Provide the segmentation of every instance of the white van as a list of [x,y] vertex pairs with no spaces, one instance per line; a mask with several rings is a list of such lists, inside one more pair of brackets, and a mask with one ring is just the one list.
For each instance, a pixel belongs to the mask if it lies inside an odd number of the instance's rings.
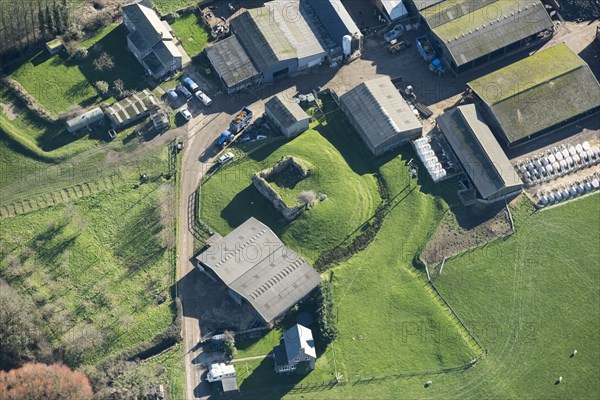
[[212,100],[203,92],[200,90],[199,90],[195,92],[195,94],[196,98],[202,102],[205,106],[209,106],[212,104]]

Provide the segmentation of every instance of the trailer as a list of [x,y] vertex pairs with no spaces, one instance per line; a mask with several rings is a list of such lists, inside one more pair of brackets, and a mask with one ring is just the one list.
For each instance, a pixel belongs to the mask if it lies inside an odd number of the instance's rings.
[[246,107],[243,107],[234,117],[231,121],[229,128],[222,133],[217,142],[222,148],[226,148],[228,146],[240,137],[243,132],[249,125],[253,117],[252,111]]
[[432,62],[436,57],[436,53],[427,36],[428,35],[424,35],[416,38],[416,44],[419,52],[424,60],[428,63]]

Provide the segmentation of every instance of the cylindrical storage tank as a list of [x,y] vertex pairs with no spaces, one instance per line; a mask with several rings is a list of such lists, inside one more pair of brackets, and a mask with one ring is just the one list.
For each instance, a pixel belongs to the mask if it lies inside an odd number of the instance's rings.
[[550,163],[547,157],[542,157],[541,160],[540,159],[542,165],[545,166],[549,164]]
[[583,152],[584,152],[583,148],[581,144],[577,144],[575,147],[576,152],[579,154]]
[[566,161],[566,164],[570,167],[572,167],[574,164],[573,158],[571,156],[567,156],[569,157],[566,157],[564,161]]
[[582,161],[579,155],[577,154],[576,154],[572,156],[573,160],[573,162],[576,164],[574,165],[579,165],[583,162]]
[[559,162],[556,161],[552,163],[552,165],[554,169],[557,173],[560,172],[561,168]]
[[588,151],[590,149],[590,145],[588,141],[584,141],[582,144],[582,146],[583,150]]
[[550,192],[547,197],[548,197],[548,199],[550,203],[554,203],[556,200],[555,196],[553,192]]
[[600,157],[600,149],[599,147],[595,147],[592,149],[594,153],[596,159],[599,159]]
[[567,158],[570,154],[569,150],[565,149],[563,149],[561,153],[562,153],[563,158]]
[[563,160],[564,158],[563,154],[559,151],[560,152],[555,153],[555,157],[557,161]]
[[344,56],[350,56],[352,52],[352,37],[349,35],[344,35],[342,39],[342,48]]
[[533,161],[533,164],[535,168],[539,169],[542,165],[540,161],[536,159],[536,160]]
[[561,170],[565,171],[568,167],[568,164],[567,163],[564,159],[560,161]]
[[555,158],[554,154],[550,154],[549,156],[548,154],[548,159],[550,163],[554,163],[556,160],[556,156]]
[[561,192],[562,197],[565,199],[569,198],[570,195],[568,190],[566,188],[562,188],[560,194]]
[[554,196],[557,202],[561,201],[563,198],[560,192],[558,191],[554,193]]
[[598,189],[600,186],[600,181],[599,183],[598,179],[594,178],[591,182],[591,184],[594,189]]
[[577,187],[577,192],[580,194],[585,192],[585,188],[584,188],[583,184],[580,183]]
[[548,204],[548,199],[545,195],[540,198],[540,204],[544,206]]
[[574,186],[570,188],[569,191],[570,196],[574,197],[575,196],[579,193],[578,192],[576,188],[576,186],[575,188]]
[[589,182],[585,182],[583,186],[584,186],[584,188],[587,192],[591,191],[592,187],[590,183]]
[[588,149],[586,153],[585,152],[587,160],[591,162],[592,161],[594,160],[594,154],[592,150],[590,149]]
[[576,148],[572,146],[571,145],[568,149],[569,153],[571,156],[577,154]]

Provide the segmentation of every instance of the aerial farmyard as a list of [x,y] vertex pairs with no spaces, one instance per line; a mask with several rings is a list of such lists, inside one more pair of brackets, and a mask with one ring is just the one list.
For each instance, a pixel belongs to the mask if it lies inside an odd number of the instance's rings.
[[50,0],[28,1],[0,1],[0,400],[28,400],[353,399],[598,399],[600,392],[600,3],[594,0]]

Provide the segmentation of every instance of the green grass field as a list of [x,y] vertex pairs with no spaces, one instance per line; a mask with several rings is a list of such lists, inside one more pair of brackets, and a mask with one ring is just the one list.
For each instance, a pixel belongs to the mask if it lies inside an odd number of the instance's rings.
[[177,344],[161,354],[146,361],[142,364],[150,379],[160,382],[168,382],[168,393],[170,399],[185,399],[184,365],[183,358],[184,357],[182,344]]
[[203,51],[206,46],[209,39],[209,35],[208,33],[201,24],[200,21],[195,13],[191,13],[180,18],[171,25],[176,35],[180,40],[184,48],[190,57],[194,57]]
[[[80,199],[0,221],[0,247],[3,252],[3,259],[0,263],[0,275],[14,287],[32,297],[44,317],[45,331],[55,348],[66,345],[94,340],[93,345],[75,364],[92,363],[104,357],[129,348],[152,337],[172,323],[174,311],[170,295],[171,281],[171,266],[167,244],[169,224],[169,205],[173,200],[173,187],[161,178],[135,189],[130,188],[137,178],[125,176],[124,182],[112,189],[96,193]],[[151,177],[158,177],[159,172],[166,170],[164,149],[148,155],[138,163]],[[73,194],[65,191],[64,196],[69,197]],[[158,302],[165,295],[166,302]]]
[[[65,112],[73,105],[89,106],[104,100],[113,101],[109,94],[103,97],[99,95],[92,83],[102,80],[108,82],[110,86],[116,79],[121,79],[124,83],[126,89],[139,89],[144,87],[145,83],[142,78],[144,73],[142,68],[127,48],[126,35],[126,29],[121,25],[109,25],[94,37],[82,43],[82,46],[88,48],[89,54],[85,60],[81,61],[70,58],[63,54],[51,56],[44,50],[25,63],[10,76],[16,80],[47,109],[55,115]],[[113,58],[115,65],[113,69],[99,72],[94,69],[93,62],[103,51]]]
[[174,12],[193,5],[198,3],[202,3],[202,1],[194,0],[154,0],[152,3],[161,15],[165,15],[169,13]]
[[[347,138],[344,125],[335,125],[325,121],[319,125],[313,125],[311,129],[293,140],[282,145],[278,143],[267,145],[245,158],[226,167],[202,186],[201,218],[210,226],[222,234],[226,234],[249,217],[254,216],[271,227],[286,243],[312,261],[320,252],[329,249],[357,233],[362,225],[372,216],[381,200],[378,192],[375,171],[369,162],[369,156],[352,140]],[[271,167],[283,157],[289,155],[297,156],[313,165],[312,176],[306,181],[316,193],[325,194],[329,197],[290,223],[286,223],[273,209],[253,186],[251,180],[252,175],[260,170]],[[328,119],[340,118],[340,112],[328,114]]]
[[[242,390],[247,389],[252,397],[259,388],[310,382],[328,381],[340,374],[349,379],[395,373],[436,370],[464,365],[476,356],[478,352],[452,321],[447,312],[427,289],[421,273],[412,267],[413,258],[446,209],[444,203],[421,191],[413,184],[409,185],[407,161],[409,154],[374,159],[364,151],[359,140],[342,116],[328,104],[327,117],[311,126],[311,130],[273,151],[267,147],[216,174],[202,188],[202,217],[210,224],[227,231],[252,215],[262,219],[302,254],[314,257],[313,249],[329,237],[348,236],[371,216],[358,218],[350,225],[346,222],[364,202],[365,189],[357,186],[358,178],[369,178],[370,197],[379,200],[374,174],[378,172],[391,197],[391,205],[381,230],[369,247],[333,269],[333,283],[340,335],[318,358],[316,370],[306,377],[280,377],[273,372],[272,360],[243,361],[239,364],[238,375]],[[286,155],[302,158],[319,170],[315,177],[316,192],[328,194],[329,198],[288,226],[281,227],[281,220],[273,216],[276,211],[262,206],[259,196],[249,184],[249,176],[265,164],[255,165],[264,159],[263,152],[268,152],[275,161]],[[284,328],[294,321],[286,321],[282,327],[257,340],[241,340],[236,358],[266,354],[277,344]],[[310,214],[329,204],[327,211],[329,218],[327,225]],[[303,222],[297,236],[290,234],[296,222]],[[248,204],[261,206],[251,215],[246,211]],[[244,203],[234,200],[243,195]],[[305,238],[313,235],[316,230],[320,236]],[[372,201],[371,212],[377,203]],[[305,242],[297,241],[303,235]],[[322,244],[318,249],[326,250]]]

